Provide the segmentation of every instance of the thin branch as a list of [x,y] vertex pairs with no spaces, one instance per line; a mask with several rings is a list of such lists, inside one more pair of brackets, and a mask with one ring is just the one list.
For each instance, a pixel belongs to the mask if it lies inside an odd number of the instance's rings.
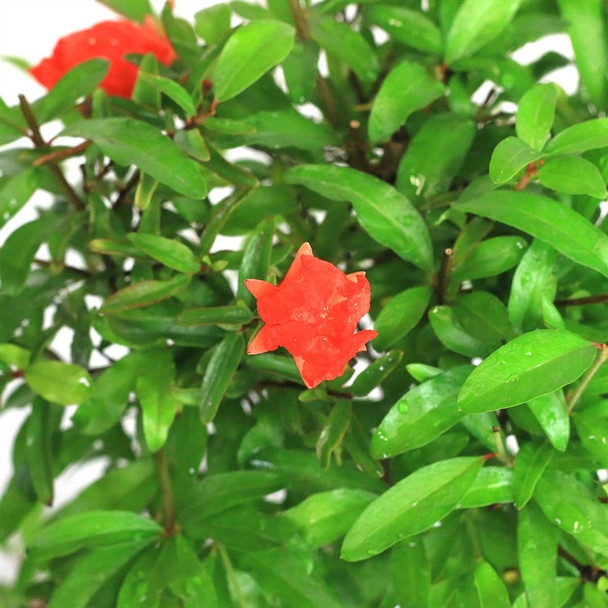
[[576,306],[608,302],[608,294],[601,294],[587,297],[570,299],[560,300],[555,300],[553,305],[562,307],[571,306]]
[[86,150],[92,143],[89,139],[76,146],[66,149],[56,150],[48,154],[42,156],[33,161],[33,166],[40,166],[49,163],[57,163],[63,160],[80,154]]
[[168,463],[163,448],[154,454],[160,483],[163,502],[165,535],[169,536],[173,536],[177,533],[176,524],[176,509],[175,500],[169,474]]
[[305,41],[310,39],[310,34],[306,17],[298,0],[289,0],[289,5],[296,28],[298,40]]
[[568,411],[569,415],[572,415],[574,408],[582,396],[587,387],[594,376],[608,359],[608,344],[602,344],[600,347],[600,351],[596,359],[583,378],[583,379],[572,395],[567,399],[568,405]]
[[453,261],[453,249],[447,248],[444,252],[437,281],[437,292],[439,304],[443,304],[445,301],[450,277]]

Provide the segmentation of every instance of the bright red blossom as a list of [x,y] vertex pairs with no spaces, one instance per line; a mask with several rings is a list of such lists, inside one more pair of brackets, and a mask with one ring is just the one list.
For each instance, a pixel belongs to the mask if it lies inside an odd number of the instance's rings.
[[76,65],[93,58],[103,58],[110,61],[108,73],[100,85],[108,94],[121,97],[130,98],[134,88],[138,71],[138,67],[123,58],[128,53],[142,54],[153,53],[162,64],[169,65],[175,60],[176,55],[168,40],[157,31],[155,23],[151,20],[142,25],[126,21],[107,21],[101,22],[88,29],[76,32],[59,39],[50,58],[43,59],[38,65],[31,68],[30,73],[43,85],[49,89],[68,71]]
[[341,376],[347,363],[359,351],[364,351],[366,343],[377,336],[377,331],[366,330],[355,333],[358,321],[370,310],[370,287],[363,271],[347,275],[331,263],[314,257],[310,245],[303,243],[283,281],[277,287],[263,280],[247,279],[244,284],[256,298],[258,311],[265,324],[249,345],[248,354],[252,355],[274,350],[281,346],[285,347],[293,357],[306,386],[311,389],[323,381]]

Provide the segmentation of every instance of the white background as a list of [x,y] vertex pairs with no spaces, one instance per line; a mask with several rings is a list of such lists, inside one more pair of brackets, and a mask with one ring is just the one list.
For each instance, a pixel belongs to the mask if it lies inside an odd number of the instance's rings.
[[[89,27],[99,21],[116,18],[115,14],[103,5],[93,0],[0,0],[0,56],[13,56],[22,58],[34,64],[50,54],[57,39],[69,33]],[[10,64],[0,61],[0,96],[9,106],[18,103],[18,94],[22,92],[31,102],[46,92],[34,79]],[[24,418],[28,414],[27,410],[10,410],[0,414],[0,496],[12,474],[11,456],[14,437]],[[71,467],[56,481],[57,504],[64,504],[103,472],[103,462],[98,462],[86,468]],[[549,37],[542,42],[527,46],[516,54],[517,60],[528,63],[550,48],[571,57],[572,52],[568,38],[563,35]],[[0,583],[6,583],[14,579],[21,549],[18,539],[12,539],[9,551],[0,551]],[[44,193],[37,193],[30,202],[0,233],[0,246],[17,226],[34,217],[36,203],[44,204]],[[191,21],[195,12],[223,0],[177,0],[175,14]],[[550,79],[556,81],[570,93],[577,88],[577,74],[571,67],[551,74]],[[159,11],[163,4],[163,0],[151,0],[154,7]],[[480,91],[480,96],[485,96],[484,92]]]

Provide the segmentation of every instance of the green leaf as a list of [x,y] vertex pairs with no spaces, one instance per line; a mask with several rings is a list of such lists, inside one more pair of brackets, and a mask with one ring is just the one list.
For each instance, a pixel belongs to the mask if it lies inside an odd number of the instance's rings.
[[158,352],[145,373],[137,378],[135,391],[142,409],[144,434],[148,448],[152,453],[161,449],[165,443],[177,409],[177,403],[170,391],[171,387],[174,382],[176,372],[172,354],[167,349]]
[[295,32],[293,27],[280,21],[262,20],[257,20],[239,28],[233,33],[221,52],[213,73],[215,99],[219,102],[224,102],[236,96],[262,77],[267,72],[286,58],[294,46]]
[[301,608],[343,608],[342,602],[337,599],[332,590],[324,581],[311,573],[307,570],[297,554],[292,553],[289,549],[276,549],[269,551],[253,551],[244,555],[243,563],[247,569],[253,573],[261,586],[270,594],[281,598],[283,605]]
[[65,129],[61,135],[87,138],[93,140],[105,154],[118,164],[128,166],[135,163],[140,170],[179,193],[192,198],[201,199],[207,194],[207,187],[200,165],[181,152],[174,142],[151,125],[128,118],[105,118],[88,120],[73,124]]
[[78,99],[92,92],[105,77],[109,67],[109,61],[102,58],[94,58],[79,64],[69,70],[53,87],[46,96],[34,103],[32,108],[38,122],[42,124],[62,115],[73,107]]
[[472,280],[496,276],[511,269],[519,263],[527,247],[526,241],[520,237],[510,236],[501,236],[492,238],[482,241],[460,265],[453,270],[452,275],[457,280]]
[[51,402],[66,405],[80,404],[88,398],[91,384],[91,379],[87,371],[78,365],[64,363],[60,361],[48,360],[38,360],[29,366],[25,373],[25,379],[32,390]]
[[374,142],[388,140],[393,132],[406,122],[409,116],[417,110],[424,108],[444,94],[444,85],[429,74],[421,64],[405,61],[392,69],[382,83],[373,103],[369,119],[368,130],[370,139]]
[[159,74],[159,63],[154,53],[148,51],[141,60],[131,99],[137,103],[159,112],[161,108],[161,94],[160,90],[144,80],[139,78],[139,74],[144,73],[155,74]]
[[323,427],[316,443],[316,454],[322,468],[327,469],[330,464],[332,454],[339,450],[343,439],[351,421],[352,409],[351,402],[344,400],[339,400],[334,404],[328,417],[327,422]]
[[497,504],[513,502],[513,471],[508,467],[490,466],[481,469],[472,485],[459,503],[458,507],[462,509],[467,509],[483,507]]
[[605,181],[597,167],[586,159],[575,157],[564,157],[554,159],[549,161],[539,169],[537,176],[542,185],[550,189],[568,194],[585,194],[602,200],[606,198],[607,194]]
[[549,464],[553,456],[552,446],[546,443],[536,445],[532,443],[526,443],[518,452],[515,461],[513,481],[514,502],[516,507],[521,510],[528,502],[532,497],[537,482],[545,469]]
[[456,399],[461,386],[470,372],[470,366],[458,366],[438,375],[406,392],[393,406],[380,424],[372,439],[371,450],[373,456],[377,458],[386,458],[424,446],[459,422],[463,415],[456,409]]
[[164,265],[179,272],[188,274],[197,273],[200,269],[200,264],[189,247],[178,241],[155,235],[139,233],[129,233],[127,237],[138,249]]
[[383,382],[399,365],[404,354],[400,351],[392,351],[377,359],[358,375],[353,383],[350,387],[350,392],[358,396],[364,396],[368,394]]
[[130,560],[148,544],[147,542],[131,543],[125,545],[99,548],[81,557],[69,573],[57,587],[47,604],[48,608],[63,608],[68,605],[72,608],[86,608],[91,605],[92,598],[102,585],[122,568]]
[[404,260],[410,261],[424,270],[432,270],[432,250],[427,228],[419,214],[406,197],[389,185],[374,177],[349,168],[334,166],[310,165],[300,165],[288,171],[285,177],[286,182],[301,184],[325,197],[335,200],[351,202],[357,214],[357,218],[362,228],[377,242],[391,249]]
[[176,295],[184,291],[188,286],[193,278],[189,275],[177,275],[171,279],[165,280],[157,280],[143,281],[122,289],[108,297],[101,306],[100,312],[107,315],[111,315],[125,311],[148,306],[167,299]]
[[378,4],[371,4],[365,11],[370,20],[383,29],[394,38],[405,45],[423,52],[435,54],[441,54],[443,47],[441,33],[435,24],[420,12],[397,6]]
[[576,430],[585,449],[593,454],[602,467],[608,466],[608,412],[606,408],[606,401],[599,401],[598,403],[587,407],[581,411],[577,411],[573,419]]
[[465,0],[460,5],[452,23],[447,38],[445,60],[450,65],[459,59],[472,55],[483,46],[498,36],[510,23],[521,4],[521,0],[505,0],[497,3],[492,0]]
[[239,364],[245,348],[243,336],[235,333],[228,336],[216,347],[205,371],[202,383],[202,394],[200,406],[200,416],[204,423],[211,422],[214,418],[232,377]]
[[363,81],[372,81],[377,77],[379,70],[378,60],[374,50],[363,36],[345,23],[338,21],[331,17],[317,16],[309,21],[310,33],[312,37],[321,47],[344,63]]
[[458,320],[461,325],[470,335],[487,344],[496,344],[503,340],[507,340],[513,337],[514,333],[508,318],[508,314],[506,308],[496,296],[484,291],[475,291],[468,294],[462,294],[456,299],[453,306]]
[[279,490],[283,487],[283,483],[279,476],[270,472],[260,471],[231,471],[207,476],[182,496],[177,497],[179,507],[178,520],[186,526],[192,525],[199,521],[245,503],[261,499],[265,496]]
[[202,136],[199,130],[195,129],[180,130],[175,134],[174,139],[175,142],[182,152],[186,154],[191,158],[197,161],[207,163],[210,159],[210,153]]
[[516,117],[516,129],[517,137],[526,143],[532,150],[541,151],[547,142],[553,124],[558,96],[558,88],[552,84],[538,84],[525,93],[519,102]]
[[272,244],[274,236],[275,224],[274,218],[268,218],[260,223],[253,232],[249,238],[243,250],[243,256],[239,270],[237,289],[237,297],[241,300],[248,306],[253,305],[254,299],[252,295],[245,286],[245,280],[253,278],[258,279],[265,280],[268,272],[272,250]]
[[230,7],[226,4],[219,4],[199,11],[194,14],[194,18],[195,22],[194,27],[196,34],[209,44],[213,44],[221,41],[230,28],[231,20],[231,12]]
[[151,6],[149,0],[98,0],[119,14],[130,20],[142,23],[147,15],[152,15],[153,11]]
[[421,539],[398,542],[393,548],[391,554],[391,570],[393,589],[397,600],[401,606],[411,608],[428,608],[431,583],[430,567],[426,556],[424,544]]
[[517,536],[520,570],[524,585],[529,607],[558,606],[555,581],[556,577],[557,547],[557,540],[556,529],[547,519],[535,503],[531,502],[524,507],[518,514]]
[[458,407],[465,412],[485,412],[518,405],[555,391],[575,380],[587,370],[595,358],[595,346],[576,335],[563,330],[538,330],[517,337],[493,353],[480,364],[465,381],[458,398]]
[[538,482],[534,496],[539,505],[547,518],[558,525],[562,530],[575,537],[578,542],[604,556],[608,556],[608,511],[595,494],[572,474],[567,473],[550,468],[547,468]]
[[559,133],[549,141],[545,148],[545,152],[554,156],[559,155],[563,155],[580,154],[589,150],[608,147],[608,118],[595,118],[570,126]]
[[3,185],[0,190],[0,228],[2,228],[30,199],[39,186],[42,180],[41,169],[33,167],[31,167],[18,172],[9,178]]
[[226,135],[249,135],[255,133],[255,127],[248,122],[241,120],[236,120],[211,116],[206,118],[203,127],[205,130]]
[[516,137],[508,137],[497,145],[491,157],[489,170],[491,179],[497,184],[501,184],[506,183],[531,163],[543,158],[544,154],[531,148],[522,140]]
[[608,236],[578,213],[558,202],[543,196],[520,192],[499,191],[475,199],[457,203],[454,208],[499,221],[517,228],[545,242],[567,257],[580,264],[594,269],[608,277]]
[[364,490],[344,488],[340,488],[330,491],[313,494],[295,506],[283,511],[282,515],[295,523],[309,547],[313,549],[328,545],[342,537],[352,525],[364,509],[376,498],[376,494]]
[[145,541],[152,542],[162,532],[162,528],[155,522],[131,512],[121,511],[91,511],[65,518],[47,525],[35,533],[28,546],[28,552],[32,558],[37,561],[48,560],[75,552],[80,549],[125,543],[140,544]]
[[53,502],[54,491],[53,482],[52,437],[54,429],[51,417],[51,412],[49,403],[37,397],[32,404],[32,411],[26,422],[26,443],[27,447],[26,458],[28,469],[38,500],[43,503],[50,506]]
[[562,452],[566,450],[568,444],[570,433],[570,419],[563,391],[559,390],[543,396],[535,398],[528,403],[528,406],[544,431],[549,440],[555,449]]
[[473,141],[476,131],[473,121],[451,113],[440,113],[432,116],[425,121],[420,129],[413,137],[399,164],[397,175],[397,189],[410,197],[421,196],[426,198],[446,191],[462,165]]
[[216,324],[220,325],[224,324],[247,325],[253,318],[253,314],[243,303],[235,305],[216,307],[185,309],[178,317],[178,323],[185,326],[190,326],[211,325]]
[[558,0],[558,5],[562,16],[568,23],[567,31],[572,42],[577,67],[582,82],[591,101],[599,108],[606,109],[606,75],[608,71],[608,50],[606,46],[606,21],[603,3],[599,0],[591,0],[580,4],[574,0]]
[[487,561],[482,561],[476,566],[474,577],[474,581],[479,600],[480,608],[510,608],[511,606],[508,593],[503,580],[498,575],[492,566]]
[[140,70],[138,74],[138,79],[155,88],[175,102],[186,114],[189,117],[196,115],[196,107],[190,94],[179,84],[167,78],[154,74],[145,72]]
[[316,82],[316,78],[318,74],[318,69],[319,47],[312,41],[306,41],[302,42],[297,42],[289,56],[285,60],[282,65],[288,90],[293,103],[300,104],[304,103],[311,98]]
[[542,304],[543,295],[553,299],[556,289],[556,278],[554,273],[555,263],[557,255],[555,249],[536,238],[525,252],[514,274],[508,302],[508,312],[511,323],[520,330],[527,331],[537,327],[543,319]]
[[462,457],[442,461],[423,467],[399,482],[388,490],[368,506],[347,534],[342,548],[341,557],[347,561],[358,561],[380,553],[397,542],[426,530],[445,517],[453,510],[472,484],[484,460],[476,457]]
[[428,286],[418,286],[406,290],[394,296],[382,307],[374,325],[378,335],[373,342],[374,348],[379,351],[385,350],[409,333],[418,323],[422,317],[428,305],[432,292]]
[[26,370],[30,361],[31,353],[30,351],[14,344],[6,343],[0,343],[0,360],[8,365],[16,367],[19,370]]
[[493,350],[493,346],[470,335],[467,331],[460,323],[454,312],[453,308],[449,306],[434,306],[429,312],[428,316],[432,329],[439,340],[445,347],[454,352],[470,357],[484,356],[488,354]]
[[144,211],[148,208],[152,201],[152,198],[158,185],[158,182],[144,173],[140,173],[134,199],[134,203],[137,208]]

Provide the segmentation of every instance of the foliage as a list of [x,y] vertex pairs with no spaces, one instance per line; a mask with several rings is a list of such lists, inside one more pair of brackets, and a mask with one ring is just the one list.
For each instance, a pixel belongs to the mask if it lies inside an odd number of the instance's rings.
[[[21,407],[27,414],[13,448],[14,475],[0,501],[0,541],[19,535],[26,548],[17,583],[0,591],[3,606],[137,607],[434,608],[441,606],[542,608],[606,606],[608,555],[608,489],[597,470],[608,467],[608,326],[608,224],[600,215],[608,178],[607,4],[598,0],[428,0],[369,0],[353,5],[345,0],[269,0],[265,5],[236,1],[199,12],[191,22],[175,17],[168,4],[157,19],[179,57],[170,67],[151,56],[128,56],[141,67],[132,98],[111,97],[98,87],[108,65],[97,58],[70,70],[44,98],[12,107],[0,102],[0,227],[16,216],[0,255],[0,378],[4,411]],[[350,365],[342,377],[307,390],[285,350],[248,357],[245,350],[261,325],[244,279],[281,281],[303,242],[347,273],[365,270],[371,286],[371,316],[379,336],[358,359],[369,364],[355,379]],[[570,61],[551,51],[523,66],[511,57],[520,46],[559,31],[571,35],[581,86],[571,95],[552,82],[551,72]],[[51,511],[57,478],[69,467],[103,457],[106,473],[66,505]],[[116,11],[142,23],[151,11],[148,1],[105,0]],[[37,190],[52,194],[54,202],[21,226],[18,214]],[[57,355],[54,338],[64,327],[72,331],[68,358]],[[58,138],[44,139],[39,126],[62,122]],[[238,237],[240,247],[228,249],[220,237]],[[486,99],[477,91],[489,80]],[[316,68],[322,54],[328,71]]]

